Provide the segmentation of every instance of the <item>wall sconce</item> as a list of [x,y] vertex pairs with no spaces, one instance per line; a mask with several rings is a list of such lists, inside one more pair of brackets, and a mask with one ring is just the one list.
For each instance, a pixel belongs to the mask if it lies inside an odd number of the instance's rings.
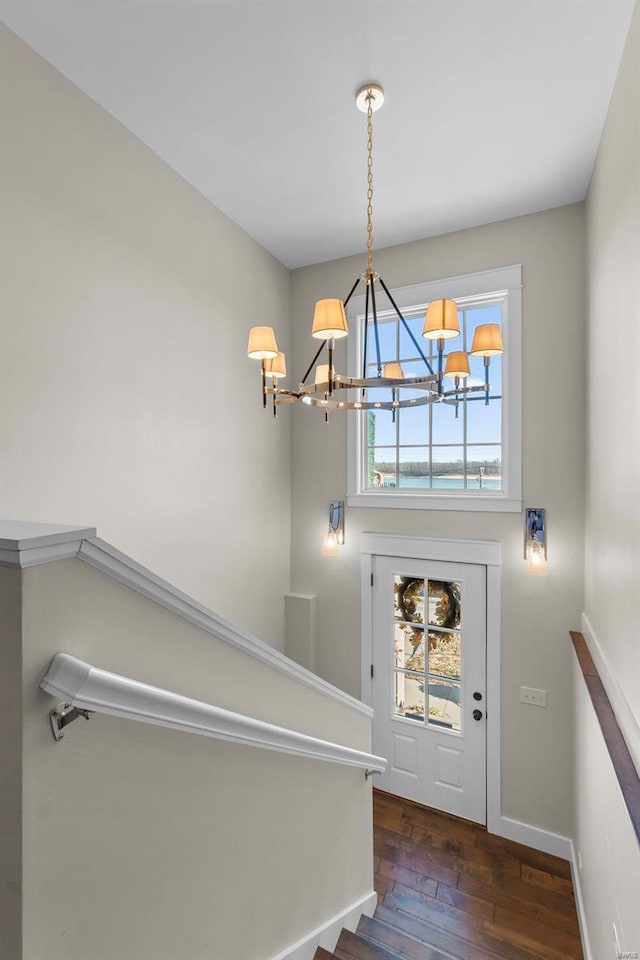
[[525,546],[524,555],[527,562],[527,572],[536,575],[547,575],[547,542],[546,509],[542,508],[527,508],[525,512]]
[[329,520],[328,529],[323,541],[322,550],[322,554],[326,556],[334,556],[338,554],[340,546],[344,545],[344,501],[330,501],[329,506]]

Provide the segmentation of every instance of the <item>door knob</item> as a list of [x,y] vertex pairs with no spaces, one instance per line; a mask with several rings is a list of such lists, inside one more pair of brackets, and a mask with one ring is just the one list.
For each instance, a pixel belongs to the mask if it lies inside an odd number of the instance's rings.
[[482,719],[483,714],[481,713],[483,712],[478,709],[474,709],[473,714],[472,713],[474,720],[478,721]]

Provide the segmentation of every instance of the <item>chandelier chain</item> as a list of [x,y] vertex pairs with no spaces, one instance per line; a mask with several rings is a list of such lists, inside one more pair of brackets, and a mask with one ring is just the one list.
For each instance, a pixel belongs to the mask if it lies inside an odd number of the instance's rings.
[[373,195],[373,123],[372,119],[373,113],[373,91],[369,90],[367,97],[368,104],[367,113],[367,273],[370,277],[373,272],[373,207],[372,205]]

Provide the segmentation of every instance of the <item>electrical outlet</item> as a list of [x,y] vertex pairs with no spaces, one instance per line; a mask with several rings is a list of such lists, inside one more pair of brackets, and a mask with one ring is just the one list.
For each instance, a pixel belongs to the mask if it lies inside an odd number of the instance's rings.
[[546,691],[539,689],[521,686],[520,691],[520,702],[541,707],[546,707]]

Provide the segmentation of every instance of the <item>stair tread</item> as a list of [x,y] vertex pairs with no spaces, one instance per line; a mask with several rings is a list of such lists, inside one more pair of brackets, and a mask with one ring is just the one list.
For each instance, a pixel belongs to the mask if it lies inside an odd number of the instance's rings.
[[414,893],[407,897],[396,885],[393,891],[385,895],[384,905],[434,925],[465,940],[481,946],[487,953],[510,960],[536,960],[541,957],[545,960],[577,960],[582,957],[579,939],[553,931],[548,937],[542,937],[539,932],[545,929],[539,924],[534,924],[536,932],[532,934],[531,923],[523,919],[513,927],[501,921],[493,922],[466,913],[443,902],[430,898],[422,897],[418,903]]
[[316,950],[313,960],[335,960],[335,954],[331,952],[320,946]]
[[418,942],[439,950],[459,960],[501,960],[500,955],[491,952],[471,942],[429,922],[392,909],[387,906],[383,905],[376,909],[374,917],[384,923],[399,930]]
[[397,927],[374,918],[363,915],[357,929],[358,934],[367,938],[396,953],[403,960],[459,960],[458,956],[443,950],[425,942],[421,942],[406,934]]
[[398,960],[398,954],[391,951],[382,946],[376,944],[369,940],[343,928],[334,950],[335,956],[343,960]]

